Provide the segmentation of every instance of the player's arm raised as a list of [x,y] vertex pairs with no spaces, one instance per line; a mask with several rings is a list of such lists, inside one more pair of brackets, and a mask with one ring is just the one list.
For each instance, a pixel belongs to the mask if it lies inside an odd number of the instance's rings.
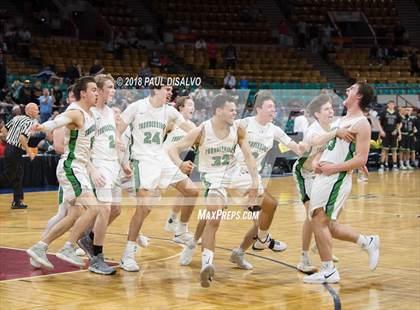
[[370,147],[371,131],[370,125],[367,120],[366,121],[362,121],[356,124],[354,128],[354,132],[356,133],[356,148],[355,153],[353,158],[340,164],[321,163],[321,169],[323,174],[327,175],[331,175],[339,172],[346,171],[350,171],[354,169],[358,169],[364,167],[367,161]]
[[169,146],[167,150],[169,156],[176,166],[178,166],[183,173],[188,174],[191,172],[195,165],[190,161],[183,161],[180,157],[181,152],[188,149],[194,145],[200,143],[203,127],[204,126],[200,125],[187,133],[187,135],[177,142]]

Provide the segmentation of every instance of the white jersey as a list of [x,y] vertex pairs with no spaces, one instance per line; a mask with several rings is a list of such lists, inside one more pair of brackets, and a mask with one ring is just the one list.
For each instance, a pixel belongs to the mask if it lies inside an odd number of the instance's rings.
[[82,129],[69,129],[65,126],[64,139],[64,153],[61,158],[65,159],[64,165],[71,166],[74,161],[79,162],[85,165],[90,160],[91,154],[91,147],[94,137],[96,128],[95,125],[95,121],[92,115],[83,110],[76,102],[72,102],[66,110],[66,111],[73,110],[78,110],[82,111],[84,118],[84,124]]
[[133,103],[132,102],[120,116],[124,123],[130,126],[132,133],[132,144],[130,150],[130,159],[140,160],[145,157],[154,158],[161,158],[155,156],[163,155],[163,137],[168,123],[173,122],[177,125],[181,125],[185,121],[182,115],[173,107],[166,104],[159,108],[155,108],[150,104],[149,97],[147,97]]
[[203,122],[203,126],[204,142],[198,147],[199,161],[199,166],[198,168],[200,173],[222,173],[229,169],[233,168],[235,165],[234,157],[235,151],[238,141],[237,125],[235,124],[230,127],[229,135],[223,139],[220,139],[215,135],[212,124],[211,119]]
[[130,127],[128,127],[121,136],[121,143],[124,145],[125,151],[122,161],[122,164],[126,164],[129,163],[130,153],[131,137],[131,132]]
[[[353,142],[350,143],[336,137],[334,139],[330,140],[321,156],[320,161],[323,162],[329,162],[335,164],[342,163],[351,159],[355,151],[355,143]],[[367,120],[365,116],[358,117],[349,119],[345,118],[342,118],[332,126],[332,130],[345,127],[350,125],[349,130],[357,123],[362,120]]]
[[118,160],[118,155],[116,147],[116,127],[113,110],[105,105],[104,110],[105,115],[101,114],[96,107],[92,107],[91,110],[94,116],[96,123],[96,132],[93,143],[92,150],[92,159],[115,161]]
[[183,130],[177,126],[174,125],[174,127],[172,131],[168,133],[166,138],[164,142],[164,146],[166,147],[182,139],[187,133]]
[[[241,124],[245,129],[247,133],[247,139],[253,155],[256,161],[258,171],[262,170],[261,169],[262,161],[268,152],[273,146],[273,142],[274,140],[287,146],[292,140],[282,129],[275,125],[271,123],[264,125],[259,124],[254,117],[248,117],[237,121],[237,123]],[[240,148],[236,148],[235,157],[237,161],[241,168],[247,169],[243,154]]]

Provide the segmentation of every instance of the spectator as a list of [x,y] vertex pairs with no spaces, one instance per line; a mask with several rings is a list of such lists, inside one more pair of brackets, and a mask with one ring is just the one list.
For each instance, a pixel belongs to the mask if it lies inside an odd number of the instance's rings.
[[316,23],[312,24],[311,23],[309,30],[309,36],[311,48],[311,52],[313,53],[317,53],[318,52],[319,44],[318,45],[319,39],[319,28],[318,24],[314,24]]
[[153,51],[152,53],[151,60],[150,64],[155,67],[159,67],[161,66],[160,62],[160,58],[158,53],[157,51]]
[[140,71],[139,69],[139,74],[138,74],[141,79],[142,77],[142,81],[144,82],[146,78],[151,78],[152,76],[152,72],[150,68],[147,63],[148,62],[143,61],[141,64]]
[[4,50],[0,49],[0,90],[1,90],[7,87],[7,69],[6,64],[4,58],[3,51]]
[[6,145],[6,134],[4,132],[3,128],[5,124],[3,119],[0,119],[0,158],[4,156]]
[[213,37],[207,45],[207,49],[209,61],[209,68],[211,69],[215,69],[217,64],[217,46],[213,39]]
[[60,104],[62,101],[63,97],[63,93],[60,89],[60,86],[57,84],[56,84],[53,89],[51,95],[53,96],[53,100],[56,104]]
[[227,89],[231,89],[235,87],[236,85],[236,80],[234,76],[228,71],[226,77],[224,79],[224,87]]
[[321,33],[321,43],[322,47],[328,46],[330,43],[332,32],[333,29],[329,23],[327,23],[323,25]]
[[305,49],[306,31],[307,31],[306,28],[307,27],[305,21],[300,21],[298,24],[298,48],[299,50],[303,50]]
[[239,89],[249,89],[249,82],[246,78],[245,76],[242,76],[241,80],[239,82]]
[[195,45],[195,49],[198,50],[205,50],[207,49],[207,45],[206,41],[202,38],[200,38],[200,39],[196,41]]
[[289,32],[288,26],[286,22],[282,19],[279,24],[278,26],[279,40],[279,44],[283,45],[287,45],[288,38]]
[[135,32],[136,31],[131,30],[127,32],[127,45],[130,47],[135,48],[139,48],[140,46],[140,42]]
[[[417,56],[415,51],[413,50],[410,55],[409,58],[410,64],[410,68],[412,76],[415,76],[418,72],[419,74],[418,61]],[[418,130],[420,130],[419,128]]]
[[224,53],[224,57],[227,69],[233,69],[233,71],[236,67],[236,60],[237,56],[236,52],[236,48],[230,43],[229,45],[225,47]]
[[404,42],[404,38],[406,31],[404,26],[402,25],[400,21],[398,21],[394,28],[394,36],[395,44],[400,45],[402,45]]
[[102,74],[105,69],[100,63],[100,62],[97,58],[96,60],[95,58],[94,63],[91,67],[89,71],[89,75],[94,76],[98,74]]
[[81,66],[77,64],[76,60],[74,59],[73,59],[70,65],[67,67],[66,72],[66,76],[70,81],[71,84],[73,84],[75,80],[80,78],[81,74]]
[[18,103],[22,105],[25,105],[32,101],[32,91],[30,86],[30,82],[29,80],[25,80],[22,87],[20,88],[18,96]]
[[52,110],[54,102],[54,97],[50,95],[48,88],[44,88],[43,91],[43,95],[38,98],[40,109],[40,122],[43,123],[47,121],[52,115]]
[[39,97],[43,94],[42,85],[41,81],[40,80],[36,80],[33,85],[32,88],[32,101],[37,101]]
[[31,34],[27,28],[26,29],[22,29],[18,32],[17,37],[18,35],[18,45],[19,51],[21,56],[27,58],[29,57],[29,47],[32,39]]
[[114,48],[114,57],[121,60],[123,57],[124,49],[127,45],[127,41],[124,37],[122,32],[119,32],[113,43],[114,43],[113,50]]

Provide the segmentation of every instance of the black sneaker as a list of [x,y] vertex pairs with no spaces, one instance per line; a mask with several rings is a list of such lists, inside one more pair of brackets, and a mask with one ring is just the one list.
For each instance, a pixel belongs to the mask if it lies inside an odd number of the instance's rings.
[[14,201],[11,206],[11,209],[26,209],[28,206],[27,205],[22,203],[23,202],[16,202]]

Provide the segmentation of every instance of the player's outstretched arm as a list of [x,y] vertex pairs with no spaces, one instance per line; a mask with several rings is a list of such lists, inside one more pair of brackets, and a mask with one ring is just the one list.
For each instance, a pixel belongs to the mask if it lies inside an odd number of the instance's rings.
[[257,190],[258,186],[258,177],[257,164],[253,155],[246,136],[246,131],[242,126],[238,126],[238,143],[240,147],[243,154],[246,165],[248,169],[248,171],[252,179],[252,188],[253,190]]
[[75,125],[78,128],[82,128],[84,124],[84,118],[82,112],[78,110],[69,110],[59,115],[53,120],[45,122],[42,124],[34,124],[31,129],[32,131],[36,131],[49,132],[55,129],[70,125],[71,124]]

